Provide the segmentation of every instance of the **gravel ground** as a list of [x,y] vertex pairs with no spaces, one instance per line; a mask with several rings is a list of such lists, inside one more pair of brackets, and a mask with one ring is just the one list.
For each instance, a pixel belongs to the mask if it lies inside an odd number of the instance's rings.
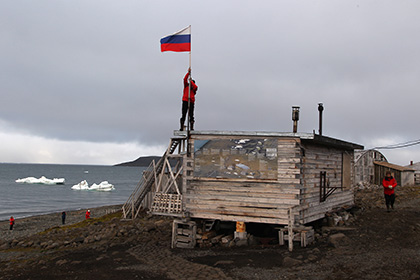
[[[53,213],[49,214],[30,217],[20,219],[16,219],[13,231],[9,231],[9,221],[0,221],[0,243],[6,241],[10,241],[14,239],[19,238],[26,237],[56,226],[62,226],[61,212],[57,213]],[[82,209],[84,210],[68,211],[66,213],[66,225],[70,225],[84,220],[87,209]],[[106,214],[121,210],[122,205],[115,205],[113,206],[107,206],[90,209],[91,211],[91,218],[100,217]]]
[[[359,209],[353,224],[338,228],[317,228],[318,237],[315,243],[303,249],[297,243],[293,252],[289,252],[285,246],[263,244],[230,248],[219,245],[211,248],[179,249],[170,249],[172,217],[149,216],[145,212],[135,221],[122,221],[120,211],[100,217],[98,209],[92,209],[93,219],[84,222],[84,211],[74,212],[74,221],[69,217],[68,223],[82,221],[61,227],[59,213],[18,221],[15,228],[21,230],[20,235],[9,236],[6,230],[1,231],[0,244],[0,279],[163,279],[397,279],[420,279],[420,187],[398,189],[396,210],[390,213],[386,212],[383,205],[383,197],[381,188],[372,188],[361,190],[356,193],[356,202]],[[102,213],[111,212],[117,208],[101,208]],[[49,229],[39,234],[32,234],[42,230]],[[0,224],[3,228],[8,224]]]

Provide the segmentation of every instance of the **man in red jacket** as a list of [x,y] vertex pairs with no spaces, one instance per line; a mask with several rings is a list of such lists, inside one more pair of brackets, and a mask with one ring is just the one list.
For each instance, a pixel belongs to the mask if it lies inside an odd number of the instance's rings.
[[15,220],[12,215],[10,219],[9,218],[10,224],[10,230],[13,230],[13,227],[15,223]]
[[384,186],[384,191],[385,201],[387,209],[387,212],[389,212],[391,206],[391,209],[394,209],[395,196],[395,192],[394,190],[397,185],[397,183],[394,177],[392,176],[390,171],[386,171],[386,173],[385,177],[382,182],[383,188]]
[[87,210],[85,214],[85,219],[90,219],[90,210]]
[[195,83],[195,81],[190,79],[190,82],[189,80],[191,73],[191,68],[189,68],[187,73],[184,78],[184,87],[182,101],[182,116],[180,120],[180,131],[184,130],[184,125],[186,117],[187,112],[189,111],[190,130],[194,130],[194,112],[195,96],[198,89],[198,87]]

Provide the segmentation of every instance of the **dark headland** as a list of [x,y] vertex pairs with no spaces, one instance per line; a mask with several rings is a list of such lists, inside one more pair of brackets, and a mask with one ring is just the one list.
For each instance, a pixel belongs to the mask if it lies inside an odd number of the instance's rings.
[[148,167],[153,160],[155,160],[155,162],[160,161],[158,160],[162,157],[158,156],[143,156],[145,157],[140,157],[133,161],[116,164],[115,166],[135,166]]

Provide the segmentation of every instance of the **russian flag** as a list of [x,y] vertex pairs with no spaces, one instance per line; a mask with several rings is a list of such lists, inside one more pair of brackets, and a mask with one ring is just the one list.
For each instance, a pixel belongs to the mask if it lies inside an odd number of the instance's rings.
[[177,32],[170,35],[164,37],[160,39],[161,47],[161,52],[169,51],[180,52],[186,52],[191,51],[191,26],[189,26]]

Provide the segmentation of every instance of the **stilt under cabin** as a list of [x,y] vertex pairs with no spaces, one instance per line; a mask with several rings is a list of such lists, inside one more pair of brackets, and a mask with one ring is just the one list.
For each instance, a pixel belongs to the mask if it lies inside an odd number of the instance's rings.
[[[136,188],[123,207],[123,219],[135,219],[143,208],[155,215],[174,216],[172,247],[195,247],[196,230],[195,221],[225,221],[246,223],[259,223],[279,225],[279,243],[289,240],[289,250],[293,249],[293,240],[299,237],[302,244],[306,246],[310,234],[305,224],[324,218],[326,213],[334,209],[354,204],[353,186],[354,160],[354,149],[363,149],[363,146],[341,140],[312,133],[258,132],[232,131],[174,131],[174,136],[164,154],[158,162],[153,162],[145,172]],[[236,238],[244,235],[235,233]]]

